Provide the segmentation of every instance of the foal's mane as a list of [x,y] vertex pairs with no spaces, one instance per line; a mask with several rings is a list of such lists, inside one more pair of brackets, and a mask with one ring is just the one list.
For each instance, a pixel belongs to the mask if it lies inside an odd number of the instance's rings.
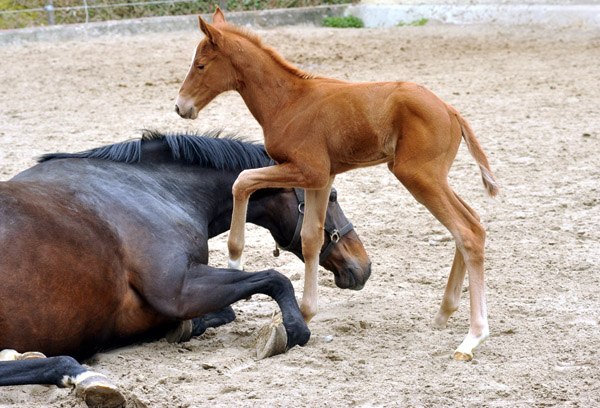
[[284,57],[271,47],[263,43],[261,38],[257,34],[246,28],[228,24],[223,25],[219,25],[218,28],[241,36],[247,39],[256,46],[261,49],[272,59],[276,62],[283,68],[289,72],[303,79],[308,79],[317,78],[317,76],[311,73],[309,73],[294,66],[287,61]]
[[271,163],[263,145],[249,142],[238,136],[232,135],[221,136],[221,131],[215,131],[202,135],[176,134],[164,134],[156,131],[144,130],[140,139],[104,146],[77,153],[55,153],[45,154],[38,158],[39,163],[55,159],[78,158],[92,158],[132,164],[139,163],[142,159],[144,144],[153,141],[162,142],[161,148],[172,156],[173,160],[219,170],[235,170],[264,167]]

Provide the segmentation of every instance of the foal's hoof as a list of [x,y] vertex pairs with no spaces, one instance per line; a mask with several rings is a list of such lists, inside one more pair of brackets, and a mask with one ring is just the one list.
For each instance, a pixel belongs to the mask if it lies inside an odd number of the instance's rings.
[[473,354],[471,353],[466,353],[458,351],[455,351],[454,355],[454,359],[461,361],[465,361],[467,362],[472,360],[473,358]]
[[444,329],[448,326],[447,325],[448,318],[439,314],[435,316],[435,317],[432,324],[432,327],[439,330]]
[[102,375],[96,374],[86,378],[77,384],[76,385],[76,392],[80,397],[84,399],[88,407],[110,408],[125,407],[125,399],[122,394],[112,382]]
[[287,344],[287,334],[285,326],[283,324],[282,316],[278,314],[272,317],[272,321],[270,323],[259,330],[256,346],[257,358],[262,359],[286,352]]

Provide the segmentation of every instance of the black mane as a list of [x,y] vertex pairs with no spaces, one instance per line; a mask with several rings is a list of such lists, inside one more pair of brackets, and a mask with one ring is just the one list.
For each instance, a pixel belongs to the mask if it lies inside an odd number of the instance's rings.
[[271,163],[263,145],[251,143],[240,137],[231,135],[221,137],[221,131],[214,131],[204,135],[174,134],[165,134],[155,131],[144,130],[140,139],[105,146],[77,153],[55,153],[45,154],[38,158],[39,163],[55,159],[76,158],[95,158],[131,164],[140,162],[142,158],[142,148],[145,143],[151,141],[162,141],[162,146],[166,152],[170,152],[174,160],[203,167],[208,167],[220,170],[234,170],[264,167]]

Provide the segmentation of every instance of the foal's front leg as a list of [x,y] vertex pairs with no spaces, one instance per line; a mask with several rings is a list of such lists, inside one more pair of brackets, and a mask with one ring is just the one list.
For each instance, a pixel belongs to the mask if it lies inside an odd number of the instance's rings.
[[228,240],[228,250],[229,254],[228,259],[228,267],[232,269],[242,270],[244,269],[243,264],[242,255],[245,244],[245,224],[246,220],[248,203],[250,195],[236,194],[234,192],[233,199],[233,208],[231,225]]
[[304,173],[294,163],[286,163],[264,168],[247,170],[243,171],[233,185],[234,207],[228,243],[230,262],[230,267],[241,266],[241,259],[244,242],[244,227],[249,196],[256,190],[264,188],[304,188],[306,192],[305,215],[301,233],[302,243],[302,250],[305,263],[305,283],[301,310],[305,321],[309,322],[317,313],[319,252],[323,242],[323,231],[328,199],[334,177],[329,175],[329,171],[322,162],[305,164],[305,168],[310,168],[310,172]]
[[303,223],[301,232],[302,244],[302,249],[305,265],[305,274],[304,287],[302,301],[300,309],[307,324],[318,312],[318,271],[320,250],[323,244],[324,236],[323,232],[326,215],[328,199],[333,181],[333,176],[325,188],[318,190],[305,190],[305,217]]
[[314,182],[307,180],[297,166],[291,163],[286,163],[263,168],[244,170],[237,178],[232,188],[233,200],[233,210],[230,230],[228,240],[228,249],[229,255],[228,266],[233,269],[243,270],[243,265],[242,255],[245,244],[245,226],[248,203],[251,194],[260,189],[267,188],[306,188],[312,185]]

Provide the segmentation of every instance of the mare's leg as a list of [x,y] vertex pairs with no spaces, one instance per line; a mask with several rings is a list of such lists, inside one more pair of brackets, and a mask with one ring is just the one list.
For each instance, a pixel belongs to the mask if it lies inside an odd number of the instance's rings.
[[[293,188],[320,189],[327,186],[329,169],[319,170],[319,164],[307,165],[304,172],[291,162],[278,165],[256,169],[244,170],[238,177],[232,188],[233,198],[233,209],[231,225],[228,240],[229,259],[228,264],[231,269],[243,269],[242,253],[245,243],[245,224],[249,197],[255,191],[265,188]],[[306,169],[310,169],[310,175]]]
[[[439,328],[445,328],[449,318],[459,307],[460,300],[466,269],[466,264],[461,251],[457,245],[449,278],[445,290],[442,302],[439,310],[434,319],[434,327]],[[455,193],[456,197],[475,218],[480,221],[479,215]]]
[[33,358],[20,360],[19,353],[3,353],[4,355],[11,354],[14,361],[0,361],[0,386],[34,384],[52,384],[61,387],[74,387],[79,395],[83,397],[89,406],[116,407],[124,406],[125,399],[114,384],[103,375],[87,369],[79,364],[75,359],[67,356],[62,356],[46,358]]
[[229,323],[234,321],[236,316],[234,311],[231,306],[227,306],[227,307],[215,312],[207,314],[198,318],[192,319],[193,325],[192,336],[200,336],[205,332],[207,328],[215,328]]
[[302,245],[302,252],[305,264],[305,273],[304,288],[301,306],[300,308],[304,318],[307,323],[318,313],[318,271],[320,250],[323,244],[324,236],[323,232],[326,215],[328,199],[333,181],[333,176],[325,189],[315,190],[305,190],[305,216],[301,231]]
[[[488,337],[489,333],[485,295],[483,262],[484,254],[485,230],[476,217],[472,214],[472,210],[463,204],[462,200],[451,190],[447,183],[446,172],[442,169],[435,168],[435,162],[421,162],[412,166],[409,160],[400,160],[396,161],[402,165],[393,165],[393,171],[396,176],[418,201],[422,204],[448,229],[455,239],[457,247],[465,263],[469,276],[470,305],[471,313],[470,329],[466,337],[456,350],[454,357],[463,360],[468,360],[472,359],[474,349]],[[456,256],[453,268],[454,275],[450,278],[449,299],[449,309],[455,307],[456,300],[454,294],[462,283],[462,268],[460,256]]]
[[180,281],[180,286],[159,285],[163,290],[145,294],[148,300],[160,314],[178,320],[188,320],[214,312],[224,308],[239,300],[247,298],[257,293],[265,294],[271,297],[279,304],[283,317],[283,323],[287,336],[287,349],[297,345],[304,345],[309,340],[310,332],[303,319],[295,298],[293,286],[287,277],[273,270],[251,273],[229,269],[219,269],[204,265],[196,265],[183,273],[182,277],[170,276],[169,281]]
[[178,325],[164,335],[168,342],[175,343],[186,342],[192,337],[201,335],[210,327],[217,327],[229,323],[235,319],[235,313],[232,308],[229,306],[221,310],[193,319],[180,321]]

